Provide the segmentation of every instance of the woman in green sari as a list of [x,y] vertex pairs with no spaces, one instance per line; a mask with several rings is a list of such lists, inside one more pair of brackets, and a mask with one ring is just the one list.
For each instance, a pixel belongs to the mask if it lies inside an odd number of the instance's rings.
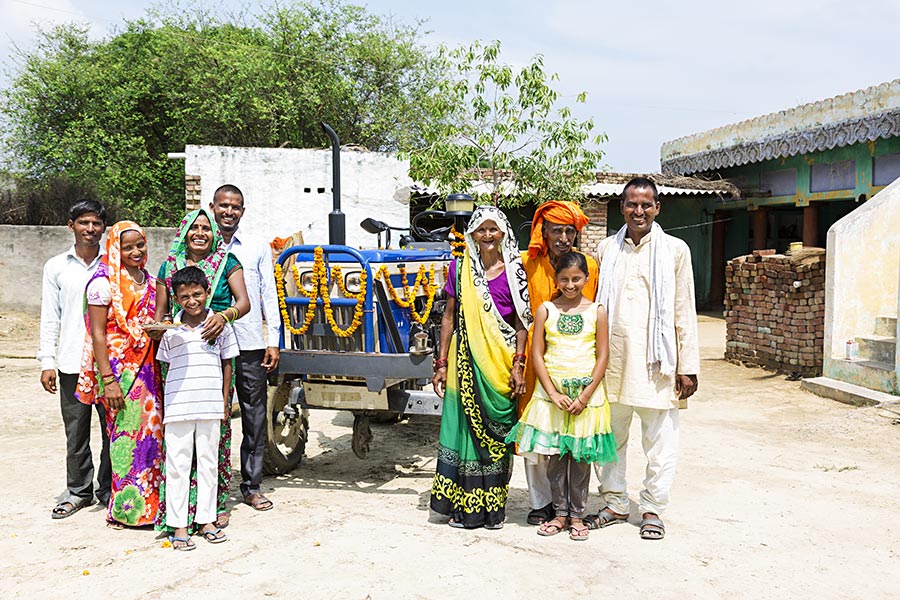
[[437,469],[431,492],[431,508],[438,513],[449,516],[452,527],[500,529],[503,525],[513,454],[504,438],[515,424],[517,413],[515,398],[525,391],[524,368],[527,331],[531,318],[526,276],[512,229],[503,213],[497,208],[482,205],[473,213],[465,234],[466,247],[464,256],[451,264],[445,288],[448,299],[442,322],[439,353],[432,382],[437,394],[444,398]]
[[[182,308],[175,303],[171,283],[172,274],[186,266],[196,266],[202,270],[210,283],[211,292],[207,305],[212,315],[204,325],[204,339],[215,340],[228,322],[233,321],[248,313],[250,306],[249,296],[244,281],[241,265],[237,258],[225,251],[225,244],[212,215],[204,208],[187,213],[182,221],[166,260],[160,267],[157,282],[157,299],[155,320],[160,323],[167,314],[176,315]],[[226,502],[231,481],[231,420],[225,418],[222,422],[219,449],[219,470],[217,519],[216,526],[221,528],[227,526],[229,518]],[[192,526],[196,507],[196,473],[192,468],[189,502],[188,528]],[[157,528],[166,530],[164,480],[160,490],[160,508],[158,513]]]

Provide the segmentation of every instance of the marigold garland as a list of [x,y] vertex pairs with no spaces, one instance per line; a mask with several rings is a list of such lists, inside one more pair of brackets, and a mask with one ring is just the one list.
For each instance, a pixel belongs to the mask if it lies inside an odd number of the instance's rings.
[[[305,313],[304,324],[300,328],[292,326],[285,299],[286,294],[285,289],[283,270],[280,263],[276,263],[274,267],[277,293],[282,320],[286,329],[292,334],[297,335],[302,335],[306,333],[315,315],[315,300],[311,298]],[[302,285],[297,288],[302,290]]]
[[463,257],[466,245],[464,235],[456,230],[455,225],[452,225],[450,233],[452,238],[450,242],[452,249],[452,256],[459,258]]
[[367,278],[364,269],[360,274],[360,291],[354,295],[348,292],[344,284],[341,270],[339,266],[332,267],[332,280],[337,279],[339,289],[344,296],[356,300],[351,324],[345,329],[341,329],[336,322],[331,304],[329,280],[324,258],[324,250],[317,246],[314,251],[314,260],[312,274],[312,287],[308,292],[302,287],[296,263],[293,269],[293,275],[299,294],[309,299],[303,324],[300,328],[292,326],[287,308],[283,269],[280,264],[275,264],[276,286],[282,318],[287,330],[296,335],[306,334],[315,315],[317,297],[322,299],[325,318],[335,335],[345,338],[351,336],[361,324],[367,284]]
[[[402,308],[410,308],[413,320],[420,324],[425,324],[431,312],[438,287],[435,280],[435,269],[434,264],[430,264],[430,270],[426,272],[425,264],[420,264],[413,286],[407,285],[407,272],[404,266],[398,267],[403,284],[402,286],[403,294],[402,298],[390,280],[390,274],[386,265],[381,266],[376,275],[376,279],[380,279],[385,282],[389,293],[393,301]],[[421,287],[425,293],[426,303],[423,313],[419,314],[415,307],[416,291]]]

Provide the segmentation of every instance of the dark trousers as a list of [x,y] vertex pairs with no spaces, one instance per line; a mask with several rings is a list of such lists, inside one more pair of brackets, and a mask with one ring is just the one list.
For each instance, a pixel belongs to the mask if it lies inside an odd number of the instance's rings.
[[67,443],[66,467],[67,473],[67,487],[70,497],[89,500],[94,494],[93,480],[94,472],[93,460],[90,445],[92,412],[96,409],[102,436],[102,448],[97,475],[98,483],[96,495],[101,504],[107,504],[111,493],[111,466],[109,452],[109,441],[106,423],[106,411],[101,404],[92,406],[81,403],[75,395],[79,375],[60,373],[59,374],[60,403]]
[[241,445],[241,479],[240,490],[244,496],[259,492],[263,474],[263,459],[267,435],[267,371],[262,365],[265,355],[265,350],[242,351],[235,361],[235,386],[241,412],[243,438]]
[[559,516],[582,518],[586,509],[592,464],[585,462],[578,462],[569,455],[564,456],[550,455],[548,463],[548,477],[550,484],[555,512]]

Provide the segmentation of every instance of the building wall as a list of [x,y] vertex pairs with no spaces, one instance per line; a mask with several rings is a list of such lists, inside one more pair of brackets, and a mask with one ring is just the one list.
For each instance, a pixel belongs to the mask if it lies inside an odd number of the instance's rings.
[[[73,234],[66,226],[22,226],[0,225],[0,270],[3,274],[4,285],[0,285],[0,312],[15,310],[36,313],[40,311],[43,264],[51,257],[66,251],[73,243]],[[176,232],[175,228],[146,228],[149,254],[147,268],[155,276],[167,253]],[[105,237],[101,244],[105,248]]]
[[[803,210],[811,205],[817,212],[818,224],[816,246],[824,247],[826,232],[835,222],[863,204],[886,186],[874,184],[873,173],[876,158],[895,157],[900,161],[900,138],[891,138],[811,154],[761,162],[724,169],[715,175],[736,181],[744,192],[742,200],[721,202],[706,206],[707,210],[727,211],[729,220],[726,227],[724,255],[725,262],[733,257],[749,254],[753,249],[753,228],[757,211],[765,211],[768,230],[765,243],[759,248],[770,248],[782,251],[786,249],[789,242],[802,241]],[[853,162],[854,170],[851,185],[845,189],[817,192],[810,191],[812,169],[814,165],[829,165],[845,161]],[[796,176],[789,193],[763,195],[759,191],[771,174],[794,169]],[[795,235],[778,237],[777,224],[782,221],[796,220],[799,227]],[[705,273],[697,272],[698,300],[701,296],[701,282],[710,280],[712,267],[708,260],[704,267]],[[662,224],[665,211],[659,216]],[[701,251],[696,253],[702,261]],[[695,271],[699,267],[695,258]],[[695,251],[693,242],[690,247]]]
[[894,370],[872,369],[863,364],[845,360],[846,341],[875,334],[876,316],[897,316],[900,309],[900,210],[900,180],[897,180],[857,209],[833,225],[828,232],[828,261],[826,279],[826,314],[824,374],[829,377],[900,396],[900,351],[896,351],[896,343],[899,332],[894,330]]
[[[328,216],[332,209],[332,155],[330,150],[304,149],[250,148],[188,145],[185,149],[186,159],[185,169],[187,190],[199,192],[202,204],[209,204],[216,188],[225,183],[237,185],[244,193],[246,211],[241,225],[247,232],[269,239],[288,236],[299,230],[308,244],[328,244]],[[397,227],[409,227],[408,187],[413,183],[408,174],[409,164],[384,153],[343,151],[341,155],[341,210],[346,216],[346,244],[357,247],[375,247],[376,238],[359,227],[361,220],[371,217]],[[191,190],[191,186],[199,186],[200,190]]]
[[610,201],[602,200],[595,200],[591,199],[581,203],[583,210],[590,220],[581,233],[579,241],[579,250],[590,255],[595,255],[598,244],[607,236],[607,213],[609,204],[617,204],[614,200]]

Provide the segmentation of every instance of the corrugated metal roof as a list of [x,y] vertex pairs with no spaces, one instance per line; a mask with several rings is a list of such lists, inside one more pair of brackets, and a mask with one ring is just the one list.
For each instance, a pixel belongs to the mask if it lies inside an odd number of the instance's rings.
[[[619,197],[623,193],[626,183],[597,183],[586,186],[584,192],[586,197],[600,198]],[[725,190],[706,190],[686,188],[678,188],[666,186],[656,186],[660,196],[714,196],[729,195],[729,192]]]
[[[588,198],[610,198],[622,196],[626,183],[595,183],[583,186],[583,195]],[[718,190],[687,188],[681,188],[666,186],[656,186],[660,196],[730,196],[730,192],[724,189]],[[476,194],[490,194],[493,186],[489,182],[479,181],[473,183],[467,193]],[[438,189],[420,184],[415,184],[406,190],[418,195],[440,195]],[[515,190],[515,183],[504,180],[501,184],[501,196],[507,196]]]

